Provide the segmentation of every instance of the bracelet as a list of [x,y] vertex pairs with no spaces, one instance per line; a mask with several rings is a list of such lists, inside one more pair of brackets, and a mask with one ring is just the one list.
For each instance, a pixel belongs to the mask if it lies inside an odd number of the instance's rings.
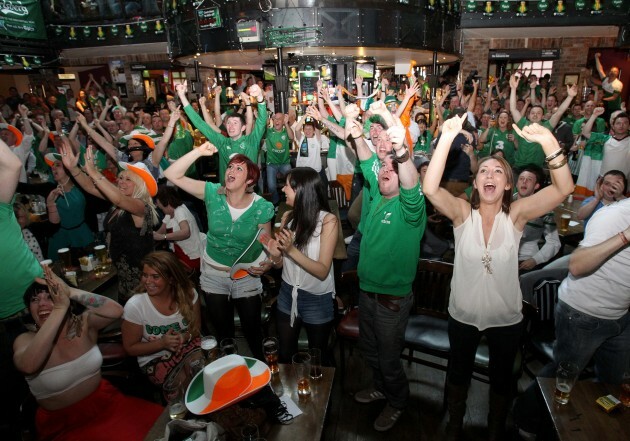
[[246,107],[250,107],[253,105],[249,104],[246,104]]
[[559,148],[559,149],[547,156],[546,155],[545,162],[547,162],[548,163],[562,154],[565,151],[561,148]]
[[623,246],[627,246],[630,243],[623,232],[620,232],[618,233],[622,241],[623,245]]
[[78,174],[71,174],[73,178],[74,176],[75,178],[81,174],[81,173],[80,169],[77,173]]
[[396,156],[394,153],[394,161],[399,162],[397,163],[402,163],[406,162],[409,158],[410,155],[408,150],[406,149],[405,148],[405,152],[403,155],[399,156]]
[[279,256],[279,260],[274,260],[272,256],[271,260],[272,264],[280,264],[278,263],[282,262],[282,256]]
[[355,137],[353,137],[351,138],[356,140],[357,139],[364,138],[364,134],[359,135],[361,136]]
[[567,164],[568,160],[566,156],[561,160],[561,161],[555,164],[548,164],[548,169],[551,170],[555,170],[560,168]]

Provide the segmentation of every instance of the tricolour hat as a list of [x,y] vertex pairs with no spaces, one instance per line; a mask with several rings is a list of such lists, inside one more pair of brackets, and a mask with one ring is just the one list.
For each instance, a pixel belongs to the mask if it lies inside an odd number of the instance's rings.
[[135,139],[143,142],[146,146],[152,150],[155,149],[155,145],[156,143],[154,138],[149,133],[153,132],[145,132],[138,130],[134,130],[128,135],[123,136],[124,139],[128,141],[131,139]]
[[21,131],[14,126],[9,124],[4,123],[0,123],[0,130],[4,129],[8,130],[14,134],[16,138],[15,146],[19,146],[22,142],[23,138],[23,135]]
[[45,162],[48,166],[52,167],[56,161],[60,161],[63,159],[62,158],[61,154],[57,153],[47,153],[44,157]]
[[150,196],[154,197],[157,193],[157,183],[155,179],[145,164],[141,162],[138,162],[134,164],[123,162],[119,162],[118,164],[122,169],[130,171],[140,176],[145,183],[149,192]]
[[231,354],[223,357],[208,365],[193,378],[186,391],[185,400],[186,407],[193,413],[199,415],[207,414],[224,408],[241,400],[257,392],[269,383],[271,379],[271,373],[267,365],[261,361],[253,358]]

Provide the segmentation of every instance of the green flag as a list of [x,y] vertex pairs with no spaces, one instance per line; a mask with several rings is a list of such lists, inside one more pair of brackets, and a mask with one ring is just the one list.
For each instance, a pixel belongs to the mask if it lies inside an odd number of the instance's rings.
[[0,35],[2,35],[19,38],[34,39],[39,39],[43,40],[47,38],[39,0],[2,0],[0,3]]

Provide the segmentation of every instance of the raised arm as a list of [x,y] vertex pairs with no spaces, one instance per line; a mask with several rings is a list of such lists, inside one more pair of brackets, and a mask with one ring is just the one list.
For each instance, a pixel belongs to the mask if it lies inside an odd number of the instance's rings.
[[388,129],[387,133],[392,143],[393,152],[396,160],[398,163],[398,174],[400,186],[405,189],[413,189],[418,183],[418,174],[410,155],[404,144],[405,144],[405,129],[401,122],[398,120],[396,125]]
[[345,139],[345,129],[339,125],[333,122],[322,116],[322,115],[314,106],[309,106],[306,110],[306,115],[318,121],[332,133],[332,134],[340,139]]
[[599,75],[602,80],[606,77],[606,73],[601,63],[601,52],[600,54],[599,52],[595,54],[595,61],[596,69]]
[[214,88],[215,99],[214,100],[214,121],[217,128],[221,126],[222,122],[221,115],[221,102],[220,98],[222,90],[222,87],[219,85]]
[[105,106],[101,113],[99,114],[98,119],[101,123],[105,120],[109,111],[112,107],[112,100],[108,99],[107,99],[105,103]]
[[593,126],[597,118],[603,114],[604,114],[605,110],[603,107],[598,107],[593,110],[593,112],[591,116],[584,125],[582,129],[582,137],[589,139],[591,135]]
[[18,110],[21,116],[22,121],[23,125],[22,127],[22,131],[24,135],[33,135],[33,130],[29,119],[28,116],[29,109],[25,105],[21,104],[19,105],[18,106]]
[[510,214],[517,229],[522,230],[529,220],[542,216],[557,207],[575,188],[567,162],[567,158],[550,130],[538,124],[532,124],[520,129],[513,123],[514,130],[521,136],[531,142],[539,143],[542,147],[546,156],[546,161],[550,171],[552,184],[529,197],[520,199],[512,203]]
[[245,103],[245,114],[246,126],[245,135],[250,134],[253,128],[253,124],[254,120],[252,106],[250,98],[245,92],[241,92],[240,97],[241,101]]
[[89,126],[84,116],[80,114],[77,114],[77,121],[81,126],[89,137],[90,137],[113,159],[117,162],[119,159],[117,149],[100,134],[90,127]]
[[567,96],[558,109],[551,117],[549,120],[550,125],[555,128],[560,121],[563,115],[569,107],[571,103],[575,96],[577,96],[578,91],[577,84],[570,85],[572,86],[567,85]]
[[289,122],[289,116],[288,114],[284,114],[284,127],[286,128],[289,141],[293,141],[295,139],[295,135],[293,130]]
[[435,207],[439,211],[452,221],[454,226],[460,225],[466,218],[470,210],[470,206],[467,201],[457,198],[440,186],[446,163],[447,158],[453,141],[460,131],[463,123],[467,117],[466,115],[452,117],[444,122],[439,140],[428,167],[423,183],[422,190],[425,195]]
[[162,137],[151,154],[151,161],[154,167],[158,167],[161,159],[164,155],[167,148],[170,140],[175,130],[175,127],[178,122],[180,118],[180,111],[179,107],[171,112],[170,116],[169,121],[165,129]]
[[178,187],[199,199],[203,199],[205,191],[205,182],[187,177],[185,174],[189,167],[202,156],[211,156],[218,151],[215,146],[209,142],[205,143],[189,152],[170,165],[168,169],[163,172],[168,180]]
[[204,95],[199,98],[199,104],[202,112],[203,118],[206,123],[213,130],[218,133],[220,133],[220,129],[215,125],[215,122],[207,107],[207,101]]
[[[321,90],[321,95],[326,103],[330,109],[336,121],[340,122],[343,116],[342,111],[343,107],[337,107],[332,101],[328,89],[323,86]],[[324,106],[323,111],[320,106],[320,111],[323,115],[327,115],[327,112]],[[342,106],[343,98],[339,99],[340,106]],[[318,104],[319,106],[320,98],[318,94]]]
[[365,141],[362,125],[354,119],[359,115],[359,107],[353,104],[349,104],[346,108],[345,116],[346,120],[344,138],[349,148],[356,150],[358,159],[361,161],[369,160],[373,154]]
[[21,171],[22,164],[19,158],[15,155],[4,141],[0,138],[0,202],[5,203],[10,203],[15,192]]
[[519,83],[519,79],[513,74],[510,78],[509,82],[510,86],[510,99],[509,103],[510,109],[514,122],[518,123],[522,118],[522,114],[518,110],[516,106],[517,98],[517,91]]

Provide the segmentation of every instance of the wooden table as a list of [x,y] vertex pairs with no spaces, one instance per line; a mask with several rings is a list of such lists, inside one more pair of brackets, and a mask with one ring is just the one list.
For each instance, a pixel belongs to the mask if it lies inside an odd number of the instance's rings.
[[[566,201],[554,209],[554,215],[559,234],[562,239],[570,236],[583,235],[584,231],[584,226],[583,221],[577,220],[577,212],[583,201],[574,199],[572,203],[568,204]],[[573,226],[569,225],[568,230],[564,231],[560,229],[561,222],[560,222],[562,214],[568,214],[572,216],[570,222],[578,222],[578,224]]]
[[620,386],[584,381],[577,382],[571,393],[569,403],[565,405],[557,404],[554,400],[556,378],[537,378],[538,384],[541,390],[556,432],[560,441],[624,440],[630,438],[630,409],[622,407],[608,414],[594,402],[599,397],[611,394],[618,398],[621,390]]
[[[278,381],[282,383],[285,395],[290,395],[292,399],[304,413],[294,419],[291,424],[285,425],[275,423],[271,426],[271,430],[263,437],[269,441],[293,441],[307,439],[317,441],[321,439],[327,409],[333,385],[335,368],[329,367],[322,367],[323,377],[316,381],[311,381],[311,397],[299,401],[297,394],[297,383],[290,365],[280,364],[280,374],[272,378],[271,384],[276,386]],[[144,441],[152,441],[164,437],[165,426],[170,420],[168,409],[165,409],[144,439]]]
[[[117,272],[115,266],[110,264],[108,268],[100,277],[96,277],[96,271],[82,271],[80,267],[73,267],[71,271],[76,271],[77,275],[78,288],[82,290],[94,293],[101,294],[117,280]],[[58,261],[53,264],[52,268],[56,274],[62,276],[64,273],[61,268],[61,263]]]

